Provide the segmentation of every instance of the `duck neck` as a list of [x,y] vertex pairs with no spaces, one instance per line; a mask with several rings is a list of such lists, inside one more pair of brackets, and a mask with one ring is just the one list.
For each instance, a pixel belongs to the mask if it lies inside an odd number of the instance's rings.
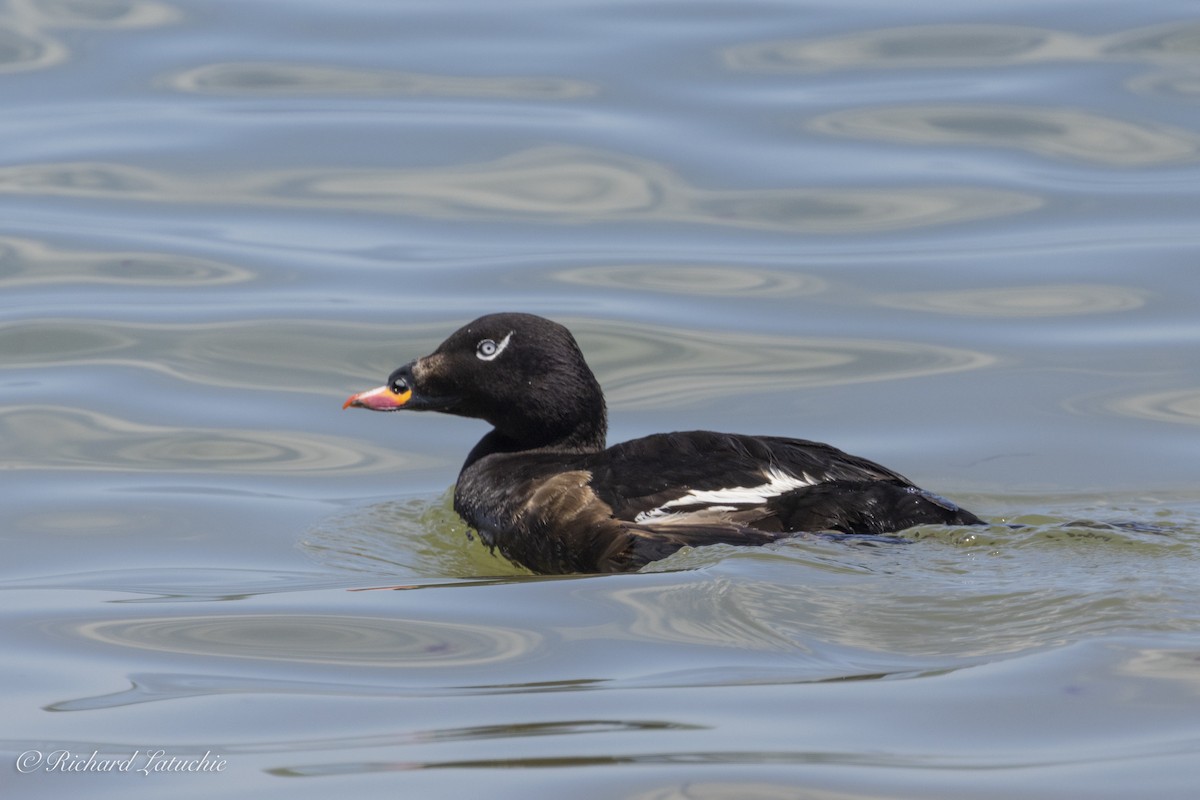
[[463,466],[463,471],[486,456],[499,453],[524,453],[547,452],[582,453],[600,452],[606,445],[606,421],[602,405],[599,415],[569,428],[564,432],[545,425],[523,429],[518,436],[494,428],[477,443],[468,456]]

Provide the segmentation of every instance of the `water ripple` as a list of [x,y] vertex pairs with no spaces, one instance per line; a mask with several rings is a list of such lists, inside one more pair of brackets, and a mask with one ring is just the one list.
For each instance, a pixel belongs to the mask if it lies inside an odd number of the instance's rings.
[[1109,48],[1112,53],[1119,56],[1146,60],[1169,67],[1164,71],[1131,77],[1125,84],[1130,90],[1140,94],[1165,97],[1173,101],[1181,100],[1195,102],[1200,98],[1200,23],[1188,22],[1171,24],[1132,31],[1116,39]]
[[1142,95],[1164,97],[1172,101],[1189,101],[1194,103],[1200,101],[1200,71],[1173,71],[1171,72],[1152,73],[1132,78],[1125,85],[1132,91]]
[[490,576],[529,574],[524,568],[516,566],[469,538],[467,526],[452,509],[452,487],[436,499],[423,498],[377,503],[331,515],[309,529],[300,545],[315,561],[330,569],[389,576],[390,580],[403,577]]
[[124,29],[154,27],[174,23],[181,15],[171,6],[151,0],[105,0],[101,2],[65,2],[61,0],[7,0],[4,9],[5,20],[0,21],[0,73],[45,69],[62,64],[70,58],[70,51],[64,42],[45,31],[49,28]]
[[18,469],[79,469],[99,471],[136,471],[241,474],[389,471],[412,468],[420,462],[414,457],[369,445],[298,431],[275,431],[151,426],[79,408],[47,406],[11,406],[0,408],[0,437],[6,444],[6,467]]
[[1126,287],[1091,284],[1078,284],[995,288],[951,291],[899,293],[875,296],[872,301],[883,306],[925,312],[974,316],[1009,317],[1050,317],[1127,311],[1143,307],[1149,292]]
[[210,203],[309,208],[467,220],[491,219],[559,224],[587,224],[621,222],[670,222],[818,234],[840,234],[920,228],[1011,215],[1039,208],[1044,201],[1034,194],[981,187],[929,186],[862,188],[831,187],[754,190],[696,188],[662,164],[617,153],[561,146],[532,148],[485,163],[428,169],[320,169],[267,171],[229,175],[185,176],[114,163],[50,163],[0,167],[0,194],[86,198],[161,203]]
[[810,275],[772,271],[737,265],[622,264],[568,268],[551,273],[553,278],[568,284],[590,287],[689,295],[712,295],[728,297],[795,297],[820,293],[826,290],[828,284],[823,279]]
[[153,0],[103,0],[99,2],[73,2],[69,0],[10,0],[7,4],[16,16],[33,24],[51,27],[63,27],[104,29],[108,30],[159,27],[179,21],[183,15],[171,5]]
[[17,322],[0,325],[0,352],[4,357],[3,367],[45,367],[69,365],[75,363],[102,363],[98,358],[104,356],[111,357],[136,347],[140,337],[126,325],[75,321],[39,320],[34,322]]
[[1106,40],[1105,52],[1113,56],[1145,60],[1157,63],[1181,63],[1200,64],[1200,23],[1191,18],[1182,21],[1136,29],[1116,34]]
[[541,635],[527,630],[457,622],[437,622],[408,619],[316,614],[262,615],[242,614],[109,620],[70,624],[67,628],[76,636],[106,644],[179,654],[242,659],[257,659],[350,666],[382,666],[425,669],[485,665],[521,657],[541,646]]
[[510,99],[562,100],[593,96],[598,88],[586,82],[559,78],[481,76],[471,77],[363,70],[312,64],[293,64],[273,62],[212,63],[169,76],[160,82],[177,91],[192,93],[268,97],[304,94],[364,95],[403,95],[449,97],[494,97]]
[[882,29],[820,39],[801,39],[746,43],[726,48],[722,53],[723,61],[730,69],[742,71],[777,72],[808,71],[853,68],[920,68],[1007,65],[1076,58],[1092,58],[1099,50],[1097,43],[1088,37],[1025,26],[982,24],[942,24]]
[[726,48],[721,52],[723,62],[730,70],[762,72],[804,72],[843,69],[914,69],[1012,66],[1067,61],[1140,61],[1149,63],[1195,61],[1200,50],[1200,25],[1190,20],[1096,36],[1031,27],[999,24],[941,24],[886,28],[824,38],[748,42]]
[[[907,658],[918,664],[922,655],[949,667],[983,659],[1138,629],[1197,630],[1200,615],[1182,591],[1196,573],[1195,518],[1174,526],[1128,525],[1093,521],[1029,517],[981,528],[926,526],[907,533],[915,543],[852,547],[817,537],[795,537],[763,550],[745,550],[709,564],[707,572],[731,580],[731,600],[757,628],[802,646],[813,641],[816,657],[836,658],[842,674],[880,669],[879,653],[892,653],[893,670]],[[936,598],[954,596],[953,606],[941,606]],[[805,582],[794,582],[795,571],[804,568]],[[1108,518],[1118,513],[1112,508],[1096,510]],[[1130,575],[1156,575],[1154,580],[1132,579]],[[1053,575],[1044,571],[1047,562],[1055,563]],[[975,635],[980,628],[989,631],[985,640]]]
[[1063,406],[1076,413],[1089,413],[1114,414],[1142,419],[1175,424],[1200,425],[1200,387],[1181,388],[1132,394],[1090,396],[1068,400]]
[[1147,167],[1195,159],[1200,152],[1200,136],[1185,130],[1125,121],[1084,111],[1059,108],[956,104],[944,105],[856,109],[835,112],[811,119],[809,129],[825,134],[921,145],[943,144],[1011,147],[1049,157],[1070,159],[1117,167]]
[[[631,617],[623,626],[621,638],[633,638],[655,643],[668,642],[743,650],[787,653],[796,650],[797,642],[780,634],[748,611],[735,597],[741,589],[726,579],[698,575],[688,578],[673,576],[668,582],[614,588],[604,594],[604,601],[617,604]],[[710,683],[714,677],[710,673],[706,678]]]
[[[0,324],[0,368],[58,368],[71,366],[135,368],[163,374],[180,381],[217,387],[261,389],[274,392],[341,393],[367,374],[391,372],[397,358],[395,342],[419,342],[417,349],[434,346],[438,334],[430,326],[387,326],[315,321],[277,320],[180,324],[141,323],[70,319],[43,319]],[[352,351],[366,362],[347,360]]]
[[0,237],[0,288],[54,284],[100,284],[139,287],[185,287],[214,286],[245,282],[254,278],[253,273],[234,265],[177,253],[70,250],[53,246],[43,241],[10,237]]
[[585,321],[576,326],[593,368],[600,374],[611,405],[623,407],[678,407],[723,396],[770,390],[781,390],[891,380],[978,369],[992,365],[997,358],[982,352],[921,343],[887,340],[786,337],[744,333],[669,328],[631,322],[608,323]]
[[68,56],[68,51],[62,43],[37,31],[23,30],[13,27],[8,23],[0,23],[0,73],[13,72],[48,68],[66,61]]

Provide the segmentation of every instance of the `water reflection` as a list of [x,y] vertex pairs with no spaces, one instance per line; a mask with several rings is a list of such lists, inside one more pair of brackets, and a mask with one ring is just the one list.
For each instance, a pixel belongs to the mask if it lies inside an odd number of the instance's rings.
[[18,367],[106,366],[149,370],[182,381],[216,387],[261,389],[274,392],[329,393],[337,396],[367,375],[386,375],[399,363],[431,349],[453,325],[447,322],[440,327],[399,324],[390,326],[286,320],[181,324],[165,324],[63,319],[23,321],[0,326],[0,369]]
[[388,471],[415,468],[422,464],[418,457],[365,444],[298,431],[273,431],[151,426],[83,409],[51,406],[12,406],[0,408],[0,438],[6,443],[5,466],[14,469],[78,469],[102,471],[137,471],[239,474]]
[[224,285],[249,281],[254,277],[251,272],[233,265],[178,253],[170,253],[73,250],[63,249],[42,241],[12,237],[0,237],[0,288],[52,284],[100,284],[139,287],[191,287]]
[[[185,184],[153,171],[124,165],[97,163],[59,163],[55,164],[28,164],[11,166],[0,169],[0,192],[7,194],[61,196],[168,201],[173,197],[178,201],[201,199],[184,193]],[[209,189],[215,196],[216,186]]]
[[413,619],[314,614],[246,615],[163,617],[98,621],[72,625],[72,635],[111,645],[179,654],[242,659],[258,659],[351,666],[384,666],[404,668],[440,668],[485,665],[521,657],[541,646],[541,636],[533,631],[461,622],[435,622]]
[[377,503],[330,516],[309,530],[300,545],[314,560],[330,569],[388,576],[396,581],[406,577],[484,576],[527,575],[528,571],[509,562],[468,537],[468,527],[452,509],[452,487],[439,497]]
[[795,297],[820,293],[826,290],[827,282],[815,276],[766,270],[745,266],[650,264],[621,264],[562,269],[551,274],[553,278],[568,284],[590,287],[628,290],[638,292],[648,291],[687,295],[713,295],[727,297]]
[[1142,307],[1146,301],[1148,292],[1126,287],[1092,284],[1018,287],[878,295],[872,299],[877,305],[914,311],[975,316],[1012,317],[1048,317],[1128,311]]
[[66,61],[68,54],[66,47],[59,41],[38,32],[12,27],[10,22],[0,22],[0,73],[14,72],[27,70],[44,69]]
[[[103,569],[47,575],[3,581],[3,589],[10,590],[26,588],[60,594],[89,589],[121,597],[105,601],[117,605],[228,602],[266,595],[345,588],[345,577],[314,571],[261,570],[239,567],[156,567]],[[140,524],[146,532],[161,536],[170,523],[159,509],[147,510],[142,506],[129,511],[112,511],[110,507],[98,505],[61,515],[64,530],[75,532],[75,526],[91,514],[102,520],[108,519],[127,530]],[[232,490],[171,490],[162,494],[198,494],[208,498],[244,499],[248,496],[266,496]],[[54,511],[36,517],[59,518]],[[48,526],[46,533],[52,533],[54,529]]]
[[1164,97],[1173,101],[1188,101],[1195,102],[1200,100],[1200,72],[1163,72],[1144,75],[1131,78],[1125,85],[1132,91],[1143,95]]
[[120,29],[155,27],[175,22],[179,17],[178,12],[168,5],[150,0],[102,0],[91,2],[70,2],[66,0],[7,0],[4,9],[4,18],[0,23],[0,73],[42,69],[58,65],[68,60],[70,53],[64,42],[48,33],[47,29],[65,28]]
[[1128,122],[1087,112],[1060,108],[961,105],[858,109],[836,112],[815,118],[808,123],[811,129],[825,134],[915,144],[946,144],[1012,147],[1050,157],[1071,159],[1119,167],[1146,167],[1193,159],[1200,153],[1200,137],[1185,130]]
[[1200,425],[1200,388],[1186,388],[1144,393],[1112,398],[1070,402],[1066,406],[1077,411],[1097,407],[1102,411],[1160,422],[1193,425]]
[[128,326],[68,321],[36,321],[11,323],[0,326],[0,353],[3,357],[3,367],[9,368],[21,366],[46,367],[81,362],[102,363],[101,357],[111,357],[135,347],[140,342],[137,333]]
[[742,71],[771,72],[811,71],[852,68],[905,68],[968,67],[1022,64],[1053,60],[1094,58],[1101,48],[1098,40],[1090,37],[1023,26],[976,24],[947,24],[880,29],[827,38],[754,42],[728,47],[721,54],[727,68]]
[[106,694],[66,699],[46,705],[44,710],[57,712],[86,711],[124,707],[146,703],[179,700],[184,698],[259,692],[275,695],[282,694],[295,695],[299,694],[318,695],[336,693],[341,696],[367,695],[378,694],[379,688],[361,683],[335,683],[301,680],[294,677],[276,679],[245,676],[161,673],[129,675],[131,686],[127,689]]
[[594,95],[598,88],[585,82],[558,78],[477,76],[472,77],[364,70],[322,65],[263,62],[259,63],[220,63],[203,66],[167,77],[161,82],[179,92],[270,97],[305,94],[368,95],[372,94],[450,97],[496,97],[509,99],[558,100],[572,99]]
[[[1154,526],[1029,517],[974,530],[929,526],[909,532],[914,544],[872,543],[813,536],[791,538],[770,547],[736,551],[709,548],[677,554],[657,565],[662,569],[692,569],[708,576],[708,582],[691,587],[691,600],[672,596],[672,588],[635,587],[614,598],[636,610],[639,617],[628,628],[655,640],[735,642],[749,650],[785,645],[805,654],[803,672],[845,676],[955,668],[982,659],[1125,630],[1127,620],[1142,619],[1145,624],[1194,629],[1200,617],[1177,590],[1191,583],[1196,566],[1195,515],[1168,528],[1160,517]],[[1081,508],[1081,515],[1121,519],[1106,497],[1098,508]],[[1153,582],[1129,583],[1130,574],[1155,575]],[[955,597],[952,607],[941,604],[944,597]],[[1054,562],[1053,575],[1043,568]],[[989,631],[982,639],[972,632]]]
[[166,527],[162,514],[139,509],[135,510],[118,510],[102,508],[90,508],[85,510],[49,510],[24,515],[13,521],[21,530],[30,534],[50,536],[61,543],[63,535],[83,535],[106,536],[114,533],[121,534],[136,532],[144,535],[152,531],[160,531]]
[[628,408],[681,407],[722,396],[897,379],[979,369],[995,363],[995,357],[981,352],[920,343],[889,340],[814,338],[771,336],[742,332],[678,329],[626,321],[614,322],[586,321],[570,326],[581,339],[590,364],[600,377],[611,406]]
[[1154,648],[1134,649],[1127,659],[1114,671],[1119,674],[1131,677],[1170,681],[1177,685],[1177,689],[1190,689],[1191,695],[1200,695],[1200,671],[1196,668],[1200,660],[1200,653],[1196,650]]
[[1113,56],[1138,59],[1160,63],[1200,63],[1200,22],[1190,19],[1182,21],[1135,29],[1106,37],[1105,53]]
[[763,190],[712,190],[695,188],[660,163],[611,152],[561,146],[533,148],[484,163],[429,169],[333,169],[287,170],[230,175],[184,176],[113,163],[51,163],[0,167],[0,193],[28,196],[54,196],[164,203],[209,203],[346,210],[452,219],[491,219],[561,224],[586,224],[620,222],[669,222],[793,232],[842,234],[916,228],[1012,215],[1037,208],[1044,202],[1033,194],[973,187],[844,188],[834,187]]
[[[627,796],[629,800],[796,800],[801,797],[805,800],[877,800],[882,796],[872,791],[863,793],[814,787],[815,781],[807,782],[800,793],[795,782],[783,780],[778,783],[751,779],[746,781],[726,780],[690,780],[681,785],[668,785]],[[834,760],[833,754],[827,754],[826,763]]]
[[154,0],[90,0],[83,2],[68,0],[9,0],[7,4],[9,13],[29,24],[59,27],[106,29],[125,29],[157,27],[173,23],[180,19],[181,14],[170,5]]
[[799,644],[765,625],[744,607],[739,586],[726,579],[704,575],[685,577],[676,574],[650,584],[613,588],[604,595],[605,601],[617,604],[633,616],[622,627],[622,638],[630,636],[650,642],[667,642],[704,645],[748,651],[794,652]]
[[1165,97],[1172,100],[1188,100],[1195,102],[1200,96],[1200,39],[1200,22],[1170,24],[1132,31],[1113,40],[1109,50],[1115,55],[1128,58],[1143,59],[1175,69],[1132,77],[1125,83],[1129,89],[1140,94]]
[[726,48],[721,53],[724,64],[732,70],[763,72],[804,72],[840,69],[961,68],[1021,65],[1062,61],[1139,61],[1151,63],[1193,61],[1200,55],[1200,25],[1189,19],[1178,22],[1098,36],[1003,24],[943,24],[885,28],[825,38],[751,42]]
[[683,221],[813,233],[852,233],[909,229],[999,217],[1035,210],[1044,202],[1033,194],[969,187],[921,188],[896,189],[856,189],[826,188],[811,190],[697,192],[687,213],[666,217]]

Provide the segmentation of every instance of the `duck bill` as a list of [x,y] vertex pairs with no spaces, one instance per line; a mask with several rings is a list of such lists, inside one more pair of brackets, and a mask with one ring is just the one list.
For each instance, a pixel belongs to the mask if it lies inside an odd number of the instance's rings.
[[343,405],[343,409],[353,407],[364,408],[375,411],[394,411],[402,409],[412,398],[413,394],[411,389],[407,389],[397,392],[391,387],[385,385],[353,395],[347,399]]

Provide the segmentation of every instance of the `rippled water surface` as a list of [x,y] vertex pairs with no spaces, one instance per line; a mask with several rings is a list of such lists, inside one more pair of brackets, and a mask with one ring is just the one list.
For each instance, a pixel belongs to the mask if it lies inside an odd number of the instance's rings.
[[[3,791],[5,797],[558,797],[645,800],[1196,797],[1200,770],[1200,16],[1193,2],[757,3],[7,0],[0,12],[0,506],[3,510]],[[448,487],[483,426],[470,420],[340,412],[345,395],[371,386],[472,317],[499,309],[540,312],[572,327],[608,394],[613,441],[667,429],[709,428],[818,438],[886,464],[994,521],[984,529],[920,528],[904,543],[802,536],[761,549],[718,547],[683,552],[636,575],[537,578],[489,553],[452,513]]]

